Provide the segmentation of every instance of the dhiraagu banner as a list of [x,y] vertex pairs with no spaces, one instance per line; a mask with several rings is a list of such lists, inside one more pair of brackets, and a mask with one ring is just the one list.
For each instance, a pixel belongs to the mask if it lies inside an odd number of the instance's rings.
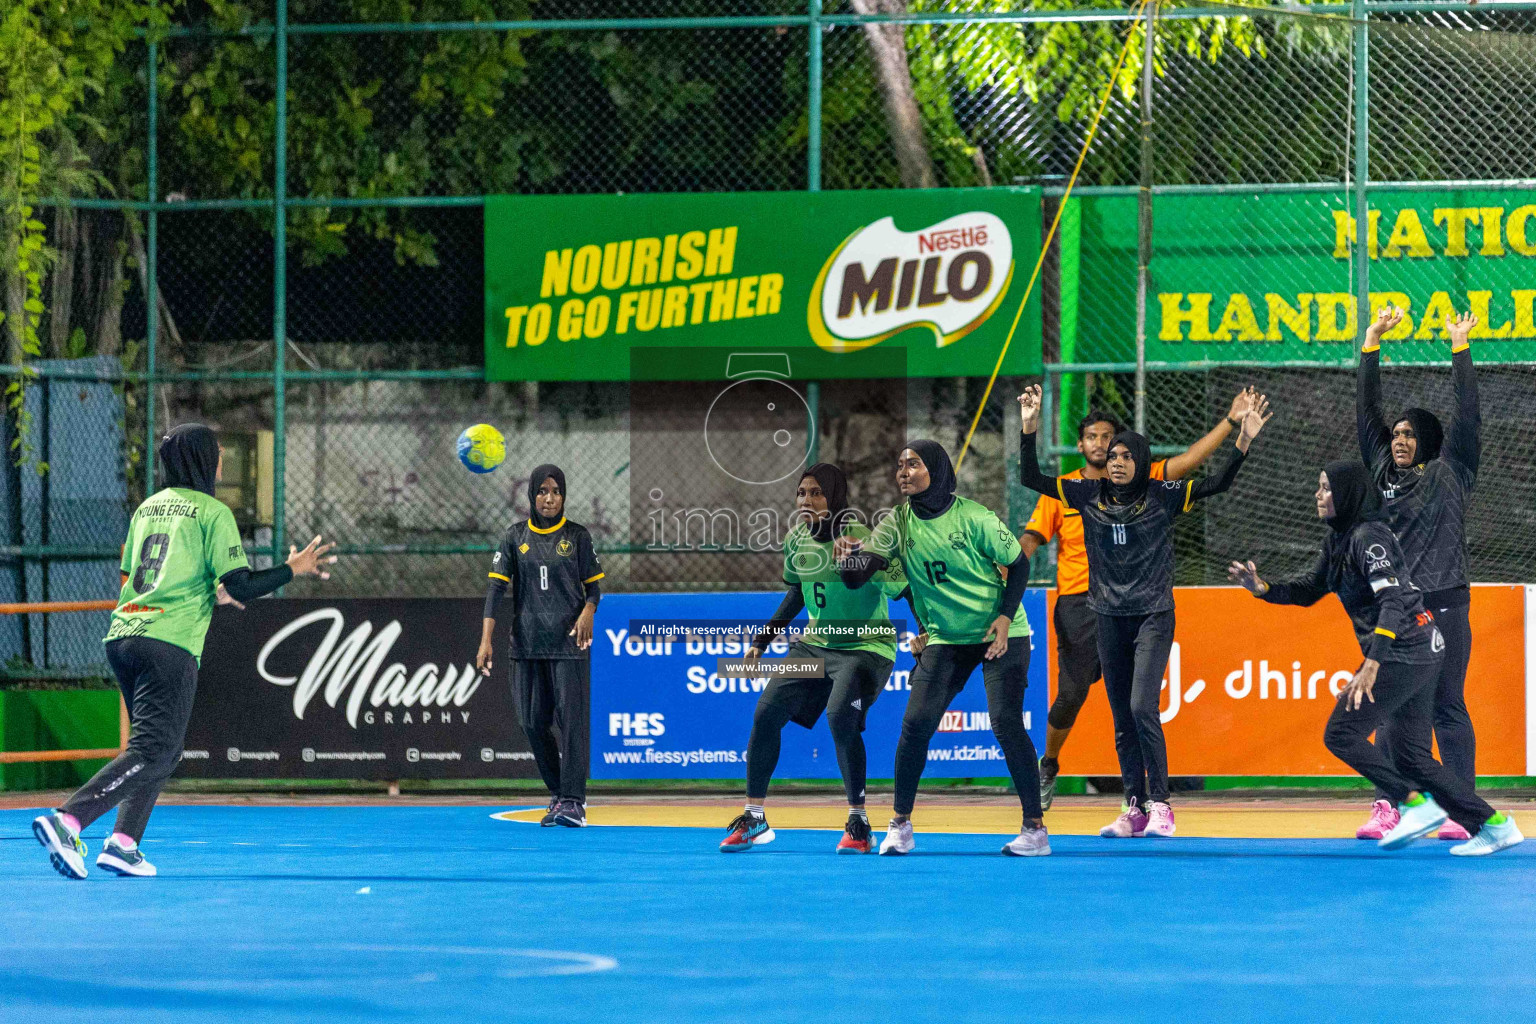
[[[1424,362],[1450,359],[1444,318],[1458,311],[1473,311],[1481,321],[1473,336],[1479,361],[1536,361],[1536,190],[1492,189],[1398,191],[1372,189],[1362,254],[1350,196],[1342,191],[1163,193],[1153,198],[1154,242],[1147,353],[1150,360],[1298,360],[1351,363],[1359,346],[1351,260],[1358,253],[1369,259],[1372,310],[1390,303],[1408,310],[1408,317],[1386,337],[1382,355],[1393,361]],[[1092,196],[1083,198],[1076,359],[1083,361],[1134,358],[1135,196]]]
[[[1018,317],[1020,298],[1040,252],[1040,192],[1032,188],[588,196],[501,196],[488,198],[485,209],[486,375],[489,380],[606,380],[631,378],[633,365],[653,379],[711,379],[718,371],[686,357],[689,348],[790,353],[793,377],[809,379],[885,376],[893,361],[857,358],[878,346],[904,348],[907,375],[917,377],[984,376],[993,373],[1005,340],[1013,332],[1001,373],[1017,375],[1040,371],[1041,323],[1038,297]],[[631,360],[633,348],[665,349],[667,358]]]

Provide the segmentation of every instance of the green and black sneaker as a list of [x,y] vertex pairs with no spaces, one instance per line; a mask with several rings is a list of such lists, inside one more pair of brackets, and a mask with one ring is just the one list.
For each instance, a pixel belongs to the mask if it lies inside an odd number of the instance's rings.
[[32,826],[33,833],[41,845],[48,850],[51,864],[64,877],[74,880],[84,880],[87,876],[84,858],[87,853],[87,848],[77,832],[70,828],[58,810],[34,819]]

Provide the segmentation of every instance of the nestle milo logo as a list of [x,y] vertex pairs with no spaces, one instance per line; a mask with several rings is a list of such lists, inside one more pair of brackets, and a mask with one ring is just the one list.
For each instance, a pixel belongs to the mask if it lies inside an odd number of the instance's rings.
[[832,352],[848,352],[870,347],[913,327],[926,327],[933,332],[936,347],[945,347],[981,326],[996,310],[1007,290],[1014,270],[1011,236],[1003,220],[991,213],[978,211],[960,214],[915,232],[900,231],[889,215],[852,233],[831,255],[822,268],[811,291],[807,312],[809,332],[818,346]]

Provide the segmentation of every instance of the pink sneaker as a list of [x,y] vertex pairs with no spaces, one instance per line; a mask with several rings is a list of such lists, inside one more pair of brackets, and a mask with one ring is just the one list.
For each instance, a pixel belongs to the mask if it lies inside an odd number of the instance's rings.
[[1140,837],[1145,834],[1149,818],[1137,805],[1131,805],[1124,808],[1121,815],[1100,830],[1100,836],[1106,838],[1119,838]]
[[1170,805],[1166,803],[1153,801],[1148,804],[1148,819],[1144,829],[1144,835],[1165,838],[1173,836],[1176,830],[1174,813]]
[[1448,820],[1439,828],[1438,837],[1442,840],[1464,842],[1470,840],[1471,836],[1465,828],[1453,821]]
[[1372,811],[1368,821],[1357,830],[1355,838],[1365,840],[1380,840],[1399,823],[1400,815],[1398,809],[1388,800],[1378,800],[1373,803]]

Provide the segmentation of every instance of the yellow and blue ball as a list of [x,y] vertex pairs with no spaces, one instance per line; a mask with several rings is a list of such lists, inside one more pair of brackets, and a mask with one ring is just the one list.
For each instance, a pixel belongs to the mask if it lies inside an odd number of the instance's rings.
[[467,427],[457,438],[457,454],[464,466],[472,472],[482,474],[494,471],[505,460],[505,444],[503,435],[491,425],[482,423]]

